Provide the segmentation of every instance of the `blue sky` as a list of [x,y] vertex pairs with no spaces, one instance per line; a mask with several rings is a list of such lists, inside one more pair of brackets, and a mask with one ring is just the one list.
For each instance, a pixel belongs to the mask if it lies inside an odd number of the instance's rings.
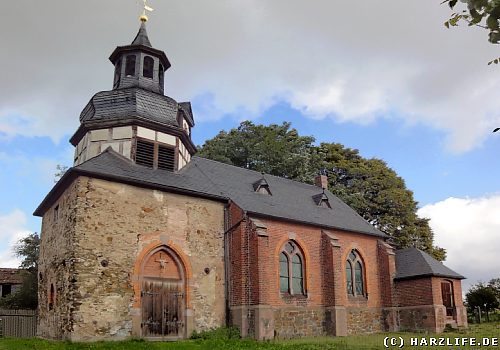
[[[262,124],[289,122],[302,134],[315,136],[317,142],[339,142],[348,147],[358,149],[363,156],[381,158],[402,177],[420,205],[420,215],[431,218],[437,244],[448,249],[448,266],[469,277],[465,285],[499,276],[500,267],[497,252],[500,247],[500,134],[491,134],[492,129],[500,124],[500,66],[486,66],[487,61],[499,55],[498,47],[487,43],[486,32],[472,28],[445,29],[443,23],[451,12],[437,0],[408,4],[397,0],[382,0],[376,4],[349,4],[342,2],[316,0],[312,2],[248,0],[200,3],[196,1],[164,2],[151,0],[155,9],[148,24],[149,36],[154,46],[165,51],[173,66],[166,74],[166,93],[177,101],[192,101],[196,124],[193,133],[195,143],[200,145],[223,129],[228,130],[247,118]],[[71,165],[73,149],[68,140],[77,127],[79,113],[94,93],[112,88],[113,68],[107,58],[115,47],[131,42],[138,28],[136,1],[110,0],[105,3],[94,0],[69,4],[61,0],[43,4],[22,0],[0,4],[0,40],[9,54],[0,56],[0,67],[7,67],[0,97],[0,233],[0,266],[15,266],[18,262],[10,253],[13,242],[29,232],[40,231],[40,220],[30,215],[52,186],[57,164]]]

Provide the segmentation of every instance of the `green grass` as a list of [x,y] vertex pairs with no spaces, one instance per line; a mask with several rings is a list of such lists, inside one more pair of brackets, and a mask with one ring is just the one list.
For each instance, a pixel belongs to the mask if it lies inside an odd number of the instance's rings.
[[465,349],[500,349],[500,346],[496,347],[447,346],[429,347],[410,346],[410,338],[415,337],[419,339],[433,337],[456,338],[473,337],[479,339],[484,338],[500,337],[500,322],[484,323],[480,325],[471,325],[469,329],[460,331],[446,332],[442,334],[402,333],[385,333],[369,335],[342,337],[330,337],[261,342],[250,340],[244,340],[230,339],[224,335],[211,337],[207,336],[197,339],[175,342],[147,342],[139,340],[116,342],[79,343],[57,342],[34,339],[0,339],[0,349],[11,350],[29,349],[34,350],[84,350],[88,349],[105,350],[126,350],[130,349],[145,350],[169,349],[188,350],[258,349],[273,350],[316,350],[331,349],[354,350],[384,349],[384,337],[402,337],[405,341],[404,349]]

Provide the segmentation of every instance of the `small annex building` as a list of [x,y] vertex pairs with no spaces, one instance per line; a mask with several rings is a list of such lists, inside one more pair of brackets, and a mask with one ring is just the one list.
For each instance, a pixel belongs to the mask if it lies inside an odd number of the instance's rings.
[[15,268],[0,268],[0,297],[5,297],[18,291],[22,287],[23,279],[21,273],[22,270]]
[[164,94],[164,73],[171,65],[164,52],[151,47],[144,19],[137,35],[130,45],[116,47],[110,58],[115,68],[112,90],[96,93],[82,111],[79,128],[70,140],[75,149],[74,164],[51,190],[33,214],[42,217],[39,269],[39,337],[84,341],[140,337],[151,339],[183,339],[193,332],[229,325],[239,326],[242,335],[263,339],[332,335],[336,336],[398,330],[428,330],[440,332],[448,325],[462,327],[468,325],[461,295],[461,276],[423,252],[413,248],[397,251],[387,242],[388,237],[367,222],[327,189],[327,177],[318,175],[315,186],[232,166],[198,157],[190,135],[195,123],[190,102],[178,102]]

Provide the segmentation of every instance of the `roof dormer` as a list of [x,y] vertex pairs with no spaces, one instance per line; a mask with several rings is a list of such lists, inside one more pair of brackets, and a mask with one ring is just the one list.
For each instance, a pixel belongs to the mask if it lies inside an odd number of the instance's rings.
[[271,191],[270,190],[269,185],[263,175],[263,177],[254,183],[253,186],[255,192],[267,195],[272,195]]
[[319,194],[313,196],[313,199],[317,206],[331,209],[331,205],[330,204],[329,199],[324,190],[323,188],[323,192]]

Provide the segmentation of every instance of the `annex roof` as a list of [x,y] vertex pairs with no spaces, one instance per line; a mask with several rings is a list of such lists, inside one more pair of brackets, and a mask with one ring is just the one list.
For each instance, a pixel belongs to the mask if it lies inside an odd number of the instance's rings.
[[441,262],[437,260],[428,254],[414,247],[404,249],[395,251],[396,269],[396,273],[395,280],[418,278],[430,276],[454,278],[455,279],[464,279],[466,278],[447,267]]
[[14,268],[0,268],[0,284],[22,284],[23,281],[20,273],[20,269]]

